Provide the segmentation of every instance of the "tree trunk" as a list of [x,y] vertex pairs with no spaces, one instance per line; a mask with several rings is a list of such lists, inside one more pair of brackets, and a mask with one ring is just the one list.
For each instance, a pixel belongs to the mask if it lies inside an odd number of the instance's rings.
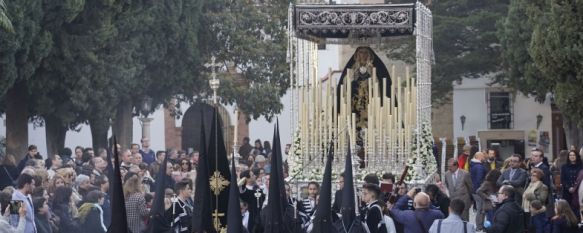
[[91,130],[93,147],[96,151],[100,148],[107,148],[107,136],[110,125],[108,119],[104,119],[98,117],[89,119],[89,123]]
[[47,156],[58,154],[61,149],[65,147],[65,140],[68,129],[58,118],[49,116],[44,118],[45,122],[46,137],[47,151]]
[[[574,146],[578,151],[583,145],[583,128],[578,127],[576,122],[571,120],[563,115],[563,127],[565,131],[565,136],[567,144],[568,147]],[[565,149],[569,149],[570,148],[565,148]]]
[[122,100],[118,106],[117,109],[116,117],[114,121],[112,130],[114,134],[115,134],[119,144],[124,148],[129,148],[133,138],[133,134],[132,103],[130,100]]
[[25,87],[21,84],[16,84],[7,92],[6,121],[6,152],[15,156],[17,162],[22,159],[27,151],[28,143],[28,105],[26,100]]

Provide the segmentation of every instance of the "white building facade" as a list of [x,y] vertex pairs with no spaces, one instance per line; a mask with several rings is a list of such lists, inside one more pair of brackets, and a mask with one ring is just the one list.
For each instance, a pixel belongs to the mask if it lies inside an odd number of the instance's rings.
[[464,78],[459,82],[454,82],[453,89],[453,132],[456,139],[463,138],[467,141],[477,140],[481,149],[490,148],[498,148],[503,159],[515,153],[529,155],[531,149],[537,147],[548,153],[553,152],[553,119],[553,113],[550,100],[540,103],[533,98],[496,84],[492,85],[492,80],[487,76],[475,79]]

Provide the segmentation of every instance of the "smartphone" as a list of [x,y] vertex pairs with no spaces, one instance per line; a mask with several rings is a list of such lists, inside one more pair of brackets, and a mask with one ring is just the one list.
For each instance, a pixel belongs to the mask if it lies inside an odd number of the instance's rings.
[[14,200],[10,201],[10,214],[13,214],[18,215],[19,213],[19,211],[23,203],[23,201],[19,200]]

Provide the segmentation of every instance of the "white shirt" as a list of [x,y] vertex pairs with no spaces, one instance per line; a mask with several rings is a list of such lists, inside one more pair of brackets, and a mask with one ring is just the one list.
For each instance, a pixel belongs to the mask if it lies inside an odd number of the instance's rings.
[[[435,220],[434,221],[429,230],[429,233],[435,233],[439,232],[444,233],[462,233],[464,232],[463,225],[463,220],[458,216],[452,213],[450,213],[450,215],[446,218],[442,220]],[[475,228],[477,227],[472,223],[467,223],[466,227],[468,233],[474,233],[476,232]],[[438,230],[439,222],[440,221],[441,221],[441,230]]]
[[460,168],[456,169],[456,171],[452,173],[453,185],[454,189],[455,187],[459,181],[458,180],[459,176],[458,178],[459,169]]
[[248,229],[249,216],[249,212],[247,209],[242,215],[242,223],[245,229]]

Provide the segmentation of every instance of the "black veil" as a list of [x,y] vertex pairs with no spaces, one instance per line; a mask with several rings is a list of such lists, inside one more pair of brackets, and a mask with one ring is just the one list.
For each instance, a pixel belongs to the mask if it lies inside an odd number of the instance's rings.
[[[391,94],[390,92],[390,88],[392,84],[390,75],[387,68],[383,62],[377,54],[369,47],[362,46],[357,48],[347,63],[344,67],[339,81],[337,85],[337,90],[343,85],[344,79],[346,77],[348,69],[352,68],[356,60],[356,55],[359,49],[367,49],[373,57],[373,65],[376,69],[376,76],[378,80],[379,90],[383,90],[383,79],[387,78],[386,87],[386,91],[385,95],[389,98]],[[340,91],[337,91],[337,101],[338,106],[340,106]],[[336,113],[340,113],[340,108],[338,108]],[[381,105],[383,104],[383,100],[381,98]]]

